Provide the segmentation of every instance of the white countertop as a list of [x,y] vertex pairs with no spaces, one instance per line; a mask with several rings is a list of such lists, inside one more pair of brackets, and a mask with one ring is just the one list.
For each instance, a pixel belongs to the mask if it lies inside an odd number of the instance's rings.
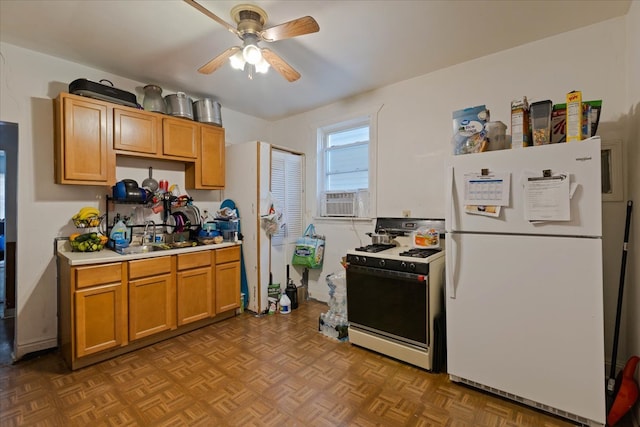
[[126,254],[120,254],[109,249],[105,249],[95,252],[72,252],[70,244],[68,240],[61,240],[57,242],[57,254],[61,259],[66,261],[70,265],[75,266],[101,263],[118,262],[138,259],[155,258],[155,257],[211,250],[241,245],[242,241],[234,242],[224,242],[219,244],[203,245],[174,249],[161,250],[144,253]]

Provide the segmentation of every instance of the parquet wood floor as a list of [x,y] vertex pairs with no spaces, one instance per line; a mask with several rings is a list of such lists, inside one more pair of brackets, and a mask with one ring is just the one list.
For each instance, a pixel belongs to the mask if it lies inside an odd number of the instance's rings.
[[364,349],[330,339],[317,332],[318,315],[328,309],[324,303],[309,301],[290,314],[258,317],[248,313],[74,372],[69,371],[56,351],[14,364],[0,364],[0,426],[320,426],[424,426],[559,427],[573,424],[530,408],[449,381],[446,374],[433,374]]

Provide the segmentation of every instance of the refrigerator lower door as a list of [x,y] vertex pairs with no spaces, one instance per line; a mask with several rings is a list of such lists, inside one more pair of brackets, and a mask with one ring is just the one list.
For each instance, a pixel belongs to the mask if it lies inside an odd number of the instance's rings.
[[[601,239],[504,235],[458,234],[447,234],[449,266],[446,303],[448,356],[447,367],[454,380],[458,377],[473,383],[530,400],[530,404],[557,413],[568,418],[573,415],[604,424],[605,412],[604,377],[605,379],[602,280],[602,252]],[[455,289],[455,299],[450,295]]]

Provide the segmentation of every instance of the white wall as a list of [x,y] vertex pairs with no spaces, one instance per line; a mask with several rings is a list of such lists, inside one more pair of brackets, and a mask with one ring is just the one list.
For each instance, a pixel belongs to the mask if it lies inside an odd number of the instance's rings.
[[[598,133],[604,141],[619,140],[628,143],[629,105],[627,98],[627,56],[634,56],[637,77],[638,46],[635,50],[627,50],[626,18],[622,17],[545,39],[392,85],[276,122],[271,139],[274,143],[305,152],[307,157],[307,222],[314,222],[318,231],[327,236],[327,248],[324,269],[311,272],[310,294],[315,298],[327,301],[326,275],[340,270],[339,259],[349,249],[369,240],[364,232],[373,230],[373,223],[352,223],[316,219],[316,151],[315,128],[317,124],[342,120],[357,113],[380,109],[378,125],[377,216],[401,216],[402,210],[411,210],[414,217],[444,217],[444,176],[443,159],[451,153],[452,111],[485,103],[491,111],[491,118],[510,125],[510,100],[527,96],[530,101],[550,99],[555,103],[564,102],[566,93],[572,90],[581,90],[585,100],[603,99],[603,106]],[[604,229],[605,315],[607,357],[610,357],[620,259],[621,236],[624,228],[624,202],[604,203],[605,225]],[[623,336],[638,335],[638,317]],[[629,338],[620,342],[620,355],[628,354]],[[638,13],[628,19],[637,22]]]
[[[18,231],[16,285],[16,320],[15,355],[18,359],[27,353],[57,345],[56,267],[53,249],[53,238],[70,234],[76,230],[70,223],[70,217],[83,205],[94,205],[104,210],[103,197],[108,189],[104,187],[88,187],[53,184],[53,100],[60,92],[67,92],[69,82],[82,77],[95,81],[106,78],[119,88],[138,94],[138,102],[142,102],[142,87],[147,83],[134,81],[4,43],[0,43],[0,120],[19,123],[18,202]],[[153,177],[164,177],[184,188],[184,173],[181,165],[171,162],[123,159],[117,160],[117,178],[133,178],[140,182],[148,175],[147,166],[157,167]],[[236,142],[257,139],[268,133],[268,122],[229,110],[223,107],[222,116],[228,141]],[[216,191],[190,191],[199,206],[218,208],[221,195]],[[176,90],[164,90],[165,95]]]
[[[640,186],[640,124],[640,2],[633,1],[626,19],[628,63],[628,109],[629,123],[627,161],[629,174],[627,198],[635,202],[630,239],[624,297],[624,313],[627,325],[626,334],[622,337],[627,343],[626,351],[620,354],[618,360],[625,361],[632,355],[640,355],[640,249]],[[636,425],[640,425],[640,404],[636,404],[635,409]],[[640,368],[635,377],[637,383],[640,378]]]

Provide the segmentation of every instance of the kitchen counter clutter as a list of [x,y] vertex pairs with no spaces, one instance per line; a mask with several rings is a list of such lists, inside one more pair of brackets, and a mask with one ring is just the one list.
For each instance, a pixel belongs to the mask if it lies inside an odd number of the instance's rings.
[[64,360],[72,370],[96,363],[234,316],[240,305],[240,242],[230,242],[123,255],[109,250],[93,252],[72,252],[69,241],[57,241],[58,268],[59,346]]

